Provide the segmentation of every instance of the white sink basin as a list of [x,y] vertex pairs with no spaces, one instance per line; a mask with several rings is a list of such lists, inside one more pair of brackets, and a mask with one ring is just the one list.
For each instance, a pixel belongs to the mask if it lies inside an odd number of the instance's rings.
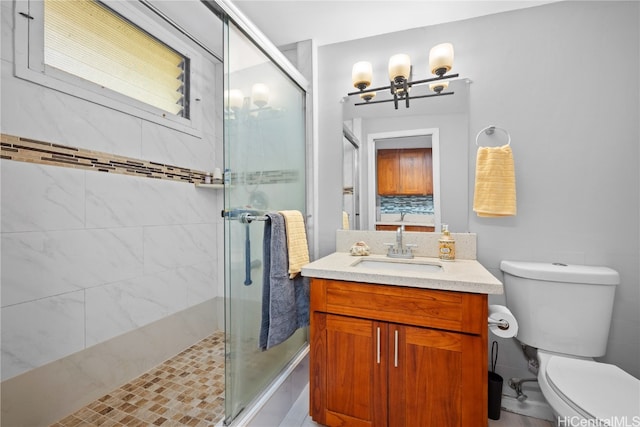
[[441,265],[420,260],[412,259],[390,259],[361,259],[351,265],[355,268],[360,269],[392,271],[417,272],[438,272],[442,271]]

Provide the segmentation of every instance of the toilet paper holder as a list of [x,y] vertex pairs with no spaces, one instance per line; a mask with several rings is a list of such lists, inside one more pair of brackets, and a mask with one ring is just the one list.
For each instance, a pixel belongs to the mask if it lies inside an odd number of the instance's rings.
[[510,326],[508,321],[504,319],[492,319],[490,316],[488,319],[488,325],[497,325],[499,329],[505,330],[509,329],[509,325]]

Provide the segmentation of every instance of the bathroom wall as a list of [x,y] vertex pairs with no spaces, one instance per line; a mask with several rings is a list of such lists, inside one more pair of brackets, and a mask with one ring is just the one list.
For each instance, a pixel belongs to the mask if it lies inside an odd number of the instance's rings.
[[[321,47],[319,51],[319,169],[326,170],[341,154],[341,113],[338,102],[351,89],[350,70],[354,62],[365,59],[385,63],[392,54],[402,51],[411,55],[416,75],[425,75],[429,46],[446,41],[454,43],[456,59],[454,70],[471,79],[468,151],[468,189],[455,194],[472,204],[475,167],[475,133],[492,123],[510,131],[515,160],[519,215],[509,218],[480,220],[470,209],[467,213],[467,230],[478,234],[478,258],[483,265],[500,278],[499,262],[503,259],[568,262],[610,266],[621,273],[621,283],[617,289],[613,320],[607,355],[601,360],[616,364],[640,378],[640,331],[639,216],[639,103],[640,5],[636,2],[586,2],[568,1]],[[322,202],[320,218],[321,256],[331,252],[335,243],[332,231],[340,227],[340,177],[324,174],[317,195]],[[505,377],[531,377],[515,340],[498,340],[501,347],[497,371]],[[491,303],[504,303],[503,296],[491,297]],[[533,405],[533,397],[522,406]]]
[[[147,331],[137,341],[149,339],[146,352],[128,352],[128,347],[112,348],[108,360],[98,360],[95,354],[88,352],[86,363],[99,371],[130,364],[138,370],[151,367],[160,351],[177,352],[184,348],[183,335],[199,339],[218,328],[216,317],[211,315],[216,297],[223,296],[221,191],[197,188],[192,183],[108,173],[3,159],[0,164],[1,182],[2,377],[3,419],[11,409],[6,404],[20,378],[73,355],[75,369],[84,370],[77,355],[153,324],[162,324],[163,337],[160,341]],[[0,3],[2,26],[1,74],[1,133],[202,171],[222,166],[222,130],[218,99],[222,84],[221,68],[217,59],[174,30],[179,38],[202,54],[202,68],[193,71],[202,77],[202,136],[197,137],[14,77],[13,72],[13,2],[4,1]],[[116,371],[105,382],[121,381]],[[183,348],[167,348],[172,341]],[[38,387],[47,387],[31,375]],[[211,18],[202,14],[203,22]]]
[[[640,377],[640,285],[638,229],[640,225],[638,190],[640,179],[638,171],[640,79],[640,3],[617,2],[566,2],[514,13],[510,19],[497,21],[492,29],[486,28],[491,19],[474,21],[470,31],[484,34],[469,46],[477,56],[491,60],[479,66],[469,64],[478,83],[471,90],[471,131],[475,132],[493,122],[510,131],[514,150],[518,199],[518,216],[504,220],[482,219],[470,212],[469,227],[480,236],[478,252],[480,261],[500,278],[499,260],[512,259],[610,266],[621,274],[621,283],[617,288],[607,355],[600,360],[618,365],[636,377]],[[601,52],[620,59],[616,68],[619,86],[604,90],[601,69],[609,67]],[[501,363],[507,376],[516,376],[520,352],[513,343],[502,343],[506,353]],[[539,76],[561,73],[561,77],[549,85]],[[502,46],[503,57],[495,56],[495,46]],[[520,34],[517,38],[505,40],[505,34]],[[544,32],[537,31],[539,22],[544,22]],[[474,167],[475,159],[470,159],[470,168]],[[500,64],[492,70],[490,64]]]

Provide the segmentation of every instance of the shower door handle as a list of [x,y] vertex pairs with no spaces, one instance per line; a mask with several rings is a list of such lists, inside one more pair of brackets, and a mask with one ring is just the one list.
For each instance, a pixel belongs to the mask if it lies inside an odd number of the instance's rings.
[[246,230],[245,231],[246,235],[245,240],[245,277],[244,286],[248,286],[252,284],[251,273],[251,258],[250,260],[251,255],[250,234],[250,224],[246,222],[245,226]]

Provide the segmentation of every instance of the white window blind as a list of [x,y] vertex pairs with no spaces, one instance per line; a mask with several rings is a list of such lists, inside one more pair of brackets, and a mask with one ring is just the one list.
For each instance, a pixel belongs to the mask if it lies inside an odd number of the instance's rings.
[[56,0],[45,0],[44,28],[44,60],[45,64],[89,81],[181,117],[189,118],[188,101],[188,59],[157,39],[95,0],[62,1]]

